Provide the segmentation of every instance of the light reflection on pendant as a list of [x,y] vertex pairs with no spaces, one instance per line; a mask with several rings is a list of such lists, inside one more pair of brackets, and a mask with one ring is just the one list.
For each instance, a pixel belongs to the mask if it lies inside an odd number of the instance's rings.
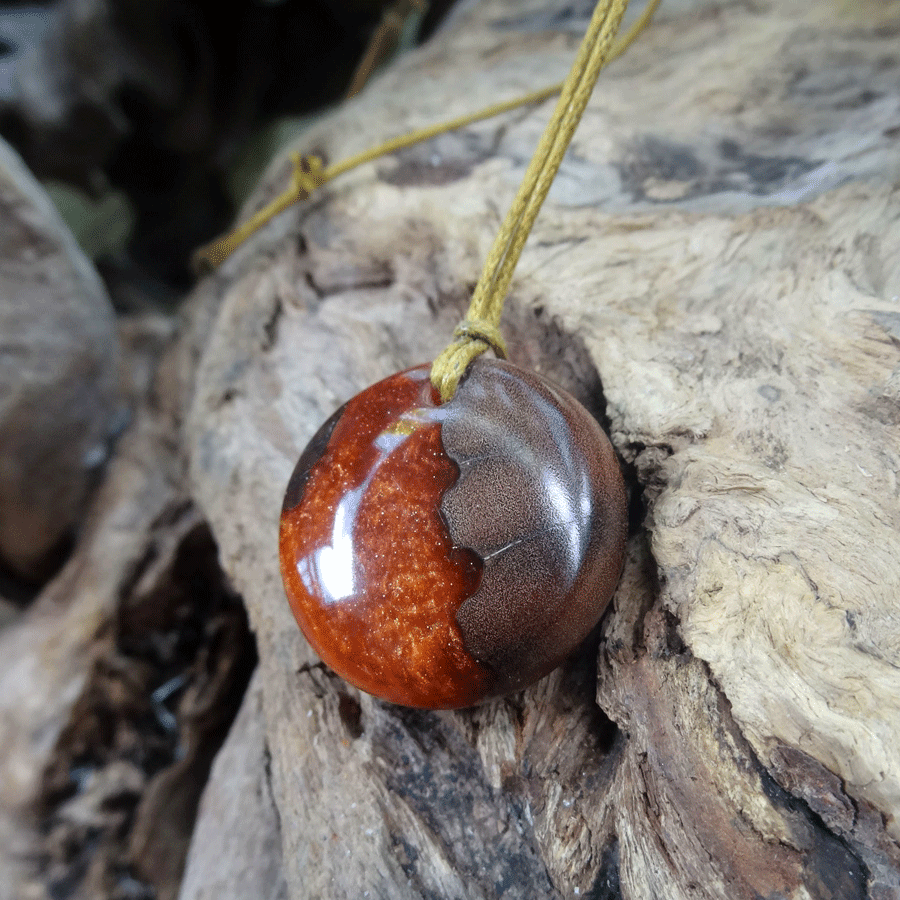
[[541,377],[504,362],[476,360],[451,402],[440,406],[426,365],[391,376],[352,399],[325,424],[301,457],[287,490],[281,522],[280,552],[285,589],[298,623],[322,660],[357,687],[400,704],[437,708],[461,707],[526,686],[558,665],[595,626],[615,589],[624,556],[625,495],[618,463],[608,440],[590,414],[568,394]]

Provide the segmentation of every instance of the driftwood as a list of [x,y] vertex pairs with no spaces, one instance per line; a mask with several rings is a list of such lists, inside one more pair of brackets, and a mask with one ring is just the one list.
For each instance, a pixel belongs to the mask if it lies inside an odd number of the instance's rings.
[[235,714],[256,659],[242,605],[219,568],[214,538],[185,490],[184,456],[179,442],[180,414],[192,382],[195,354],[189,339],[175,345],[157,374],[155,390],[149,391],[141,376],[158,363],[160,341],[169,329],[166,321],[139,317],[119,324],[131,379],[125,390],[140,407],[117,447],[72,558],[27,611],[12,618],[0,635],[0,898],[176,897],[197,807],[214,756]]
[[[694,3],[665,6],[650,33],[604,76],[519,268],[505,323],[512,360],[553,375],[606,419],[629,472],[636,514],[627,568],[599,641],[552,676],[520,696],[460,713],[410,712],[360,695],[320,665],[296,630],[282,597],[274,549],[280,496],[297,455],[323,419],[348,396],[395,370],[432,357],[447,340],[548,112],[545,107],[485,123],[351,174],[253,240],[215,278],[222,305],[205,348],[189,423],[193,487],[220,543],[223,564],[245,598],[259,645],[263,711],[288,893],[290,897],[900,897],[900,732],[898,664],[898,323],[900,319],[900,194],[897,9],[875,4],[830,8],[799,1],[762,8]],[[338,159],[395,133],[534,86],[565,72],[581,21],[562,33],[548,4],[488,2],[471,6],[433,46],[405,59],[360,97],[317,125],[300,147]],[[259,203],[286,181],[286,163],[276,164],[258,194]],[[209,790],[227,793],[229,775],[222,771]]]
[[[557,379],[608,426],[632,491],[632,527],[624,576],[600,629],[561,669],[523,693],[464,712],[409,711],[360,694],[323,667],[300,636],[283,597],[275,552],[281,495],[299,451],[337,405],[386,374],[433,357],[449,339],[548,114],[547,105],[483,123],[351,173],[268,227],[194,292],[153,390],[119,448],[75,558],[29,612],[0,635],[0,735],[8,777],[0,785],[0,896],[34,896],[61,895],[205,898],[687,898],[900,898],[900,678],[898,449],[900,445],[900,167],[899,14],[896,4],[716,4],[671,0],[641,42],[605,73],[518,269],[503,326],[513,360]],[[429,46],[402,59],[359,96],[316,124],[299,148],[336,160],[395,134],[537,86],[565,74],[590,4],[486,0],[465,5]],[[241,629],[230,585],[243,596],[260,657],[253,683],[209,777],[181,880],[194,803],[225,721],[203,719],[207,696],[234,699],[246,679],[247,657],[202,650],[177,662],[191,684],[175,710],[180,742],[195,750],[150,774],[121,753],[93,754],[90,775],[72,790],[95,698],[117,698],[115,732],[127,746],[129,714],[155,676],[127,657],[145,684],[114,692],[100,675],[179,605],[197,579],[218,585],[222,600],[205,608]],[[259,205],[284,186],[290,166],[279,158],[255,194]],[[83,849],[87,871],[75,879],[70,847]],[[214,537],[227,581],[209,561]],[[128,823],[112,819],[130,796]]]

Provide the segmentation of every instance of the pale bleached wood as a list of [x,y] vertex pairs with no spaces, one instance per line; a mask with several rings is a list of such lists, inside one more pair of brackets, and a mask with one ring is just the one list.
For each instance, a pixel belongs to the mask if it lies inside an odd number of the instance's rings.
[[241,710],[215,763],[200,808],[178,900],[226,900],[230,898],[257,898],[261,900],[282,900],[286,895],[281,852],[278,816],[271,793],[268,767],[269,763],[262,712],[262,683],[258,675],[247,690]]
[[[855,898],[900,896],[898,836],[898,648],[897,323],[900,312],[900,158],[897,153],[900,10],[897,5],[795,2],[759,7],[684,2],[664,5],[656,25],[602,80],[519,267],[504,325],[513,361],[550,373],[607,418],[644,511],[595,663],[595,642],[557,673],[519,696],[460,713],[409,712],[360,695],[322,667],[299,635],[283,599],[276,559],[277,518],[284,486],[302,446],[334,408],[370,382],[436,354],[449,337],[549,110],[523,111],[354,172],[255,238],[210,282],[222,305],[211,317],[189,424],[194,489],[221,545],[224,565],[245,597],[259,642],[264,713],[289,897],[392,897]],[[578,28],[543,4],[495,1],[471,6],[433,45],[406,58],[357,99],[317,124],[301,145],[337,159],[386,137],[543,83],[565,72]],[[280,159],[258,191],[260,201],[283,185],[288,165]]]

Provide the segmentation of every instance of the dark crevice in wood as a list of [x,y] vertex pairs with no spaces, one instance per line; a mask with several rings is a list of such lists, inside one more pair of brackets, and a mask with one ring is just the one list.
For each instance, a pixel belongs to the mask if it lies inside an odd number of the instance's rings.
[[[373,773],[382,780],[395,801],[399,801],[419,820],[421,834],[399,826],[391,830],[395,859],[424,898],[431,895],[418,870],[418,860],[428,860],[431,867],[436,851],[477,897],[531,898],[555,896],[526,812],[527,798],[493,790],[486,781],[481,759],[451,717],[443,717],[426,711],[385,707],[369,734],[373,751]],[[392,810],[385,805],[384,814],[389,824],[393,819]],[[425,835],[428,841],[420,847],[413,842]]]
[[733,716],[730,702],[704,663],[710,681],[717,693],[721,724],[759,779],[763,791],[776,808],[781,810],[792,833],[792,838],[803,854],[803,883],[813,900],[832,900],[838,896],[843,900],[869,900],[871,873],[860,855],[843,836],[835,833],[805,801],[787,792],[777,783],[744,736]]
[[517,302],[512,297],[506,307],[503,318],[503,329],[506,336],[510,360],[522,367],[535,369],[571,393],[598,421],[608,434],[610,429],[610,422],[607,415],[605,394],[599,372],[581,336],[566,329],[556,316],[546,316],[543,306]]
[[592,887],[584,896],[586,900],[622,900],[622,896],[619,872],[619,841],[614,839],[604,849],[600,867]]
[[364,725],[362,719],[362,709],[358,700],[348,694],[339,694],[338,711],[341,719],[347,731],[349,737],[353,740],[361,737],[364,732]]
[[305,262],[306,266],[303,277],[307,285],[312,291],[318,301],[323,302],[340,297],[348,292],[369,290],[374,291],[387,290],[395,284],[396,276],[391,261],[376,259],[355,262],[349,254],[336,259],[326,251],[317,256],[315,252],[308,248]]
[[218,565],[217,550],[208,526],[183,507],[165,518],[181,532],[168,546],[164,534],[134,565],[121,586],[117,614],[97,638],[93,668],[47,765],[34,813],[42,840],[38,866],[48,893],[57,900],[79,896],[105,897],[136,896],[165,900],[176,894],[199,799],[214,757],[236,714],[257,658],[243,606]]
[[811,896],[817,900],[829,900],[838,896],[844,900],[867,900],[870,896],[871,873],[859,854],[845,838],[834,833],[814,811],[803,801],[785,792],[774,780],[754,755],[765,794],[777,805],[791,809],[808,822],[812,838],[811,845],[805,849],[803,881]]
[[680,632],[680,625],[676,616],[666,609],[662,609],[662,613],[664,624],[664,641],[662,646],[658,651],[659,655],[664,658],[674,657],[680,661],[686,662],[694,657],[684,642]]
[[282,843],[282,814],[276,799],[276,792],[273,785],[272,758],[271,750],[268,739],[265,739],[263,749],[263,780],[262,789],[266,796],[267,805],[272,814],[275,833],[273,837],[273,845],[281,849]]
[[263,339],[261,343],[261,349],[265,352],[271,349],[277,341],[278,331],[278,325],[283,313],[283,303],[277,297],[273,303],[271,312],[268,318],[262,323]]

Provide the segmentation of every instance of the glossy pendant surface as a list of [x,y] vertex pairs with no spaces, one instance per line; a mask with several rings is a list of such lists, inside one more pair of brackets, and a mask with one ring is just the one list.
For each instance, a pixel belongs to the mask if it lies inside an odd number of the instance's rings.
[[458,708],[526,686],[558,665],[594,627],[610,599],[621,571],[625,533],[625,493],[616,456],[597,422],[571,396],[539,376],[506,363],[481,358],[474,363],[451,401],[441,406],[425,365],[394,375],[358,394],[330,418],[307,446],[288,485],[281,518],[280,559],[286,594],[302,631],[325,663],[359,688],[396,703],[427,708]]

